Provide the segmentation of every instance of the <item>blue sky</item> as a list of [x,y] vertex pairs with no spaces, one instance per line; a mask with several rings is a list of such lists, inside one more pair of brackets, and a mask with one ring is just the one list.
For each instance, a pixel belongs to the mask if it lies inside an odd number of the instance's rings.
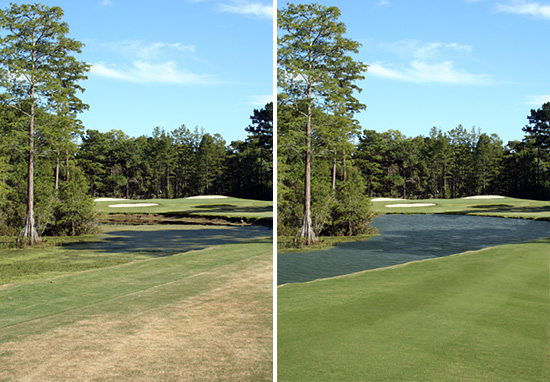
[[[136,0],[35,0],[50,6],[60,6],[65,12],[64,20],[70,25],[70,37],[87,44],[79,58],[93,66],[83,86],[86,90],[81,98],[90,106],[90,110],[79,115],[87,129],[106,131],[118,129],[131,136],[151,135],[155,125],[171,131],[184,124],[189,128],[202,127],[210,134],[220,133],[227,142],[246,139],[246,129],[254,109],[260,109],[273,99],[273,6],[270,0],[158,0],[154,1]],[[1,7],[6,9],[10,1],[0,1]],[[15,1],[15,3],[31,3],[34,1]]]
[[[550,34],[550,1],[510,0],[348,0],[330,1],[320,0],[315,2],[326,6],[334,5],[340,8],[342,15],[340,19],[347,25],[347,36],[363,45],[357,58],[370,66],[365,79],[358,84],[364,90],[358,97],[368,108],[357,117],[363,128],[381,131],[396,129],[408,136],[428,135],[432,125],[447,131],[461,124],[469,130],[474,126],[489,134],[496,133],[506,142],[523,138],[522,127],[526,125],[530,110],[550,101],[550,52],[548,38]],[[278,7],[283,7],[288,3],[280,1]],[[294,3],[308,3],[304,1],[290,1]]]

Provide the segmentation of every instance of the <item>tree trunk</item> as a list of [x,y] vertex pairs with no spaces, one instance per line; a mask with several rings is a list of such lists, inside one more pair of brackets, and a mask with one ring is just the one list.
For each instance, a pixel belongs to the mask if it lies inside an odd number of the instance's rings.
[[312,119],[311,102],[308,105],[308,110],[306,130],[306,146],[305,181],[304,215],[303,215],[302,224],[294,241],[299,241],[303,240],[305,245],[317,244],[318,240],[313,228],[311,210],[311,159],[312,155],[311,148],[311,129]]
[[[31,101],[30,112],[29,135],[29,148],[28,171],[28,194],[27,215],[25,221],[25,225],[20,234],[19,239],[19,243],[22,245],[32,245],[39,244],[41,240],[36,229],[34,213],[34,103]],[[31,87],[31,99],[34,100],[34,87]]]
[[69,156],[68,149],[66,149],[66,156],[65,160],[66,168],[66,181],[68,182],[69,180],[69,176],[70,172],[69,167]]
[[333,163],[332,180],[332,190],[335,190],[336,180],[336,155],[333,159]]
[[60,167],[59,154],[58,152],[56,160],[55,177],[55,190],[58,190],[59,186],[59,177]]
[[444,199],[448,198],[447,197],[447,176],[446,172],[447,168],[445,163],[444,168],[443,176],[444,186]]
[[344,149],[343,154],[343,180],[345,183],[347,179],[346,164],[346,154]]

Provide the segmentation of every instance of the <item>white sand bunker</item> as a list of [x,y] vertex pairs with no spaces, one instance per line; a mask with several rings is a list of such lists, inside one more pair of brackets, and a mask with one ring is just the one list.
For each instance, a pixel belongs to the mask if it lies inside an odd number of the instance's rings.
[[401,198],[374,198],[370,200],[373,202],[379,202],[394,201],[405,200]]
[[465,197],[462,199],[496,199],[505,198],[504,196],[492,195],[480,195],[476,196]]
[[119,204],[109,205],[108,207],[112,208],[116,208],[135,207],[145,207],[158,206],[158,204],[156,203],[128,203],[126,204]]
[[405,204],[395,204],[387,205],[384,207],[395,208],[416,207],[425,207],[434,206],[437,204],[431,203],[409,203]]
[[217,195],[204,195],[200,196],[196,196],[185,198],[188,199],[214,199],[227,198],[227,196]]
[[128,199],[120,198],[97,198],[93,201],[97,202],[112,201],[121,201],[126,200]]

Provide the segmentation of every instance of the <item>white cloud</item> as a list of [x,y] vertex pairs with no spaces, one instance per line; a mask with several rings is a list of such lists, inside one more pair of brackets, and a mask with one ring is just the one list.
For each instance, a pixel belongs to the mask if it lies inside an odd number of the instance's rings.
[[148,60],[149,59],[157,59],[171,55],[176,52],[185,52],[194,53],[196,49],[194,45],[186,45],[181,43],[153,42],[146,42],[139,40],[125,40],[119,42],[106,44],[110,49],[126,57],[136,58]]
[[[195,50],[195,46],[180,43],[156,42],[146,42],[139,40],[127,40],[103,45],[123,59],[123,61],[99,62],[92,65],[91,73],[98,76],[117,80],[138,83],[160,83],[185,85],[212,84],[217,82],[215,76],[195,73],[187,69],[180,67],[180,63],[185,61]],[[196,60],[192,55],[191,59]]]
[[214,76],[193,73],[187,70],[179,68],[175,62],[171,61],[160,63],[152,63],[139,60],[133,62],[131,66],[126,66],[122,67],[113,65],[108,65],[102,62],[92,65],[91,73],[98,76],[122,81],[138,83],[159,83],[185,85],[206,85],[216,83]]
[[491,76],[480,74],[474,74],[462,69],[457,69],[451,61],[447,61],[438,63],[430,63],[423,61],[415,60],[410,62],[408,66],[399,68],[394,68],[386,66],[380,63],[376,63],[369,66],[368,74],[375,75],[373,76],[414,83],[438,83],[462,85],[473,85],[490,84],[494,82]]
[[495,82],[491,76],[484,74],[475,74],[459,66],[456,62],[472,61],[473,46],[456,42],[449,43],[437,41],[429,42],[414,40],[401,40],[396,42],[376,44],[382,49],[395,55],[399,64],[389,65],[385,62],[377,62],[369,66],[368,73],[374,76],[400,81],[415,83],[438,83],[468,85],[490,84]]
[[101,3],[102,6],[107,6],[109,7],[113,5],[112,1],[110,0],[102,0]]
[[390,4],[389,1],[385,0],[379,0],[377,4],[377,5],[382,6],[386,6]]
[[550,5],[546,5],[540,4],[536,2],[516,1],[511,2],[506,4],[498,4],[496,7],[497,12],[510,13],[514,14],[531,16],[539,18],[550,19]]
[[400,72],[400,71],[384,67],[382,63],[375,63],[377,64],[372,64],[368,66],[368,74],[373,76],[379,77],[397,80],[403,81],[407,81],[407,77],[405,73]]
[[389,43],[385,43],[381,44],[382,47],[399,55],[399,56],[408,58],[410,57],[421,60],[425,60],[437,58],[454,53],[471,53],[473,49],[470,45],[461,44],[454,42],[455,43],[432,42],[423,42],[416,40],[400,40],[400,41]]
[[525,102],[525,104],[533,106],[541,107],[544,103],[550,102],[550,95],[531,95],[527,96],[527,102]]
[[273,8],[272,4],[268,5],[262,3],[256,2],[249,2],[245,0],[236,0],[231,4],[221,4],[219,7],[220,12],[235,13],[237,14],[250,15],[261,18],[269,19],[273,19]]
[[249,99],[248,105],[257,106],[264,106],[268,103],[273,102],[273,94],[268,94],[270,95],[252,95],[248,97]]

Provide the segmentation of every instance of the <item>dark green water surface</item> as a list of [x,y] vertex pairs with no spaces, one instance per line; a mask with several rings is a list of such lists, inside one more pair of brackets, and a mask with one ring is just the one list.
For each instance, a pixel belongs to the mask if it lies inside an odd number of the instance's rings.
[[348,274],[370,269],[385,267],[417,260],[444,256],[499,245],[526,242],[550,236],[550,222],[473,216],[449,215],[383,215],[374,220],[373,226],[378,228],[380,235],[366,241],[341,244],[328,250],[299,253],[278,254],[277,259],[277,274],[278,284],[302,282]]

